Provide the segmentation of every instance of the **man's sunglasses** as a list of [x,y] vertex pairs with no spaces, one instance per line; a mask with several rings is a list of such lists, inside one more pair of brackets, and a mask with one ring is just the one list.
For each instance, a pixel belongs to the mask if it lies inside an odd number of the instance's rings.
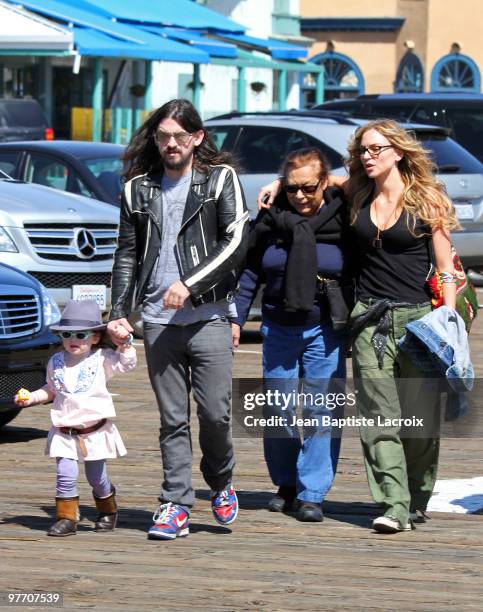
[[84,340],[88,338],[93,336],[96,332],[92,331],[61,331],[57,333],[61,338],[66,340],[71,339]]
[[310,185],[286,184],[284,186],[285,191],[290,194],[296,194],[299,190],[305,195],[310,195],[314,194],[317,190],[319,186],[321,181],[319,180],[316,184]]
[[154,134],[154,138],[159,144],[165,146],[170,140],[172,136],[178,145],[185,146],[189,143],[193,135],[192,133],[182,131],[178,132],[166,132],[162,130],[157,130]]

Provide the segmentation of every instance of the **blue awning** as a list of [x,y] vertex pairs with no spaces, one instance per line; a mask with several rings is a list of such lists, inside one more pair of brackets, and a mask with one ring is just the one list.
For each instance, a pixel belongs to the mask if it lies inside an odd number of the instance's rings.
[[282,41],[271,39],[262,39],[242,34],[235,34],[217,33],[217,37],[225,40],[232,41],[248,49],[254,49],[266,52],[268,51],[274,59],[288,60],[289,59],[302,59],[307,57],[308,53],[307,49],[301,46],[292,44]]
[[115,56],[115,53],[108,53],[108,49],[115,49],[117,44],[118,56],[158,60],[200,63],[209,63],[209,55],[201,50],[166,38],[162,39],[140,28],[110,20],[96,12],[91,12],[79,7],[87,6],[85,1],[78,6],[72,6],[59,0],[10,0],[14,3],[21,4],[32,11],[74,25],[74,45],[80,44],[79,52],[88,55],[100,56],[104,55]]
[[82,5],[90,4],[102,10],[110,13],[119,20],[140,23],[200,29],[242,33],[247,29],[243,26],[237,23],[215,11],[201,5],[191,0],[138,0],[134,2],[130,0],[83,0]]
[[[92,12],[102,16],[108,19],[112,19],[113,16],[111,12],[105,10],[100,7],[90,3],[89,0],[75,0],[76,7],[85,11]],[[60,0],[61,2],[67,0]],[[11,1],[13,0],[8,0]]]
[[[76,49],[80,55],[91,56],[99,56],[114,57],[123,56],[123,51],[132,50],[135,55],[137,49],[143,52],[143,46],[113,38],[101,32],[88,28],[74,27],[73,30]],[[127,57],[130,54],[126,53]]]
[[100,57],[119,57],[154,60],[192,62],[203,63],[209,61],[209,56],[204,52],[167,39],[160,39],[155,46],[143,45],[114,38],[97,30],[89,28],[73,27],[75,49],[81,55]]
[[150,26],[140,26],[145,30],[163,37],[168,37],[169,39],[182,41],[209,54],[211,56],[218,57],[237,58],[237,49],[236,45],[205,36],[201,33],[177,28]]

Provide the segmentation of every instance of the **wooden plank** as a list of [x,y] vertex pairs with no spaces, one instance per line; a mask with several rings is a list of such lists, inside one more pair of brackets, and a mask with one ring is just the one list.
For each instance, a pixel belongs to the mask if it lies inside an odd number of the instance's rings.
[[[142,346],[139,366],[134,372],[114,380],[111,388],[118,412],[117,423],[128,448],[128,456],[110,463],[110,472],[118,490],[121,509],[118,529],[112,535],[93,532],[94,509],[88,485],[80,476],[82,520],[75,538],[46,538],[45,531],[52,522],[55,475],[53,461],[42,455],[49,423],[49,407],[27,408],[0,437],[0,552],[1,556],[0,591],[62,591],[65,609],[126,610],[437,610],[441,612],[482,609],[483,516],[440,513],[413,532],[387,536],[372,533],[369,525],[378,512],[369,495],[358,439],[348,436],[343,441],[339,472],[324,507],[326,518],[322,524],[302,524],[291,515],[270,514],[264,507],[275,489],[268,478],[260,439],[246,438],[236,439],[237,463],[235,483],[239,492],[240,516],[231,527],[217,526],[212,518],[207,488],[198,470],[197,423],[193,423],[194,456],[193,475],[198,498],[192,513],[190,537],[172,542],[147,541],[146,532],[157,504],[161,474],[157,409],[148,381]],[[465,478],[482,475],[482,438],[443,439],[439,478]],[[261,348],[259,335],[255,331],[245,336],[235,364],[236,377],[260,377]],[[476,324],[471,341],[474,356],[483,356],[483,317]],[[480,374],[483,367],[480,357],[474,360]]]

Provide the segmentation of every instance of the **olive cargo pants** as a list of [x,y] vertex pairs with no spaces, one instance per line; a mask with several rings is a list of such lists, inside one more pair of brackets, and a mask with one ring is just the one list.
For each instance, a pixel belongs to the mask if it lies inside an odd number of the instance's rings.
[[[385,514],[398,519],[403,526],[407,524],[410,511],[425,510],[431,496],[436,478],[439,450],[440,398],[438,391],[439,382],[415,367],[404,353],[398,349],[398,342],[405,333],[405,325],[409,322],[420,318],[430,311],[430,305],[419,305],[409,308],[397,308],[392,311],[392,317],[382,369],[378,365],[377,359],[371,340],[378,321],[370,322],[353,340],[353,365],[354,379],[357,392],[357,406],[359,415],[373,420],[374,424],[361,426],[360,433],[369,487],[374,501],[384,506]],[[417,424],[416,417],[423,421],[412,428],[396,424],[398,419],[410,419]],[[352,319],[367,310],[368,306],[358,301],[352,313]]]

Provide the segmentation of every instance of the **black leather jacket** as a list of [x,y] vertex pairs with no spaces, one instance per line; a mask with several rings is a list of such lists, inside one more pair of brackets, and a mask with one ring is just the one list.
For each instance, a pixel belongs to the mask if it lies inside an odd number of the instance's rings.
[[[248,214],[242,189],[235,171],[230,166],[211,166],[206,173],[193,168],[193,176],[176,245],[180,278],[190,292],[194,305],[232,298],[237,285],[237,279],[245,258],[248,228]],[[114,257],[110,320],[128,316],[132,310],[143,302],[148,282],[159,253],[162,233],[162,198],[159,177],[155,178],[149,175],[141,175],[126,182],[122,195],[118,245]]]

